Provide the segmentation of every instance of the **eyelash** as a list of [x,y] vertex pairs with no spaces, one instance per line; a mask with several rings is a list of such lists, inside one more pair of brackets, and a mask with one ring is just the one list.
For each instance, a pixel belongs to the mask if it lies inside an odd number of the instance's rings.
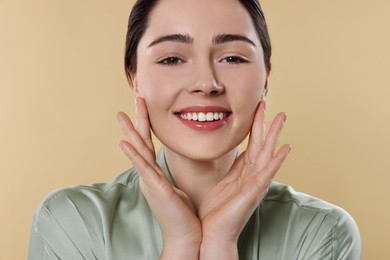
[[241,57],[237,56],[229,56],[222,59],[222,61],[226,60],[227,63],[232,64],[248,63],[249,61]]
[[[157,64],[161,64],[167,66],[175,66],[180,64],[184,62],[183,60],[175,56],[170,56],[156,62]],[[221,60],[221,61],[225,61],[230,64],[235,64],[248,63],[249,61],[241,57],[237,56],[228,56]]]
[[184,63],[182,62],[184,61],[179,58],[174,56],[171,56],[167,57],[156,62],[158,63],[156,64],[160,64],[168,66],[175,66],[181,63]]

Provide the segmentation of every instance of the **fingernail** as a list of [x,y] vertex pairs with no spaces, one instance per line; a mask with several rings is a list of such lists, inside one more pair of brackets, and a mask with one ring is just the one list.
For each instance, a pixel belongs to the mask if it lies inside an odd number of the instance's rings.
[[264,105],[264,113],[266,111],[267,103],[264,99],[263,101]]
[[286,122],[287,118],[287,114],[285,114],[284,120],[284,124]]
[[290,145],[288,152],[289,154],[291,150],[291,146]]

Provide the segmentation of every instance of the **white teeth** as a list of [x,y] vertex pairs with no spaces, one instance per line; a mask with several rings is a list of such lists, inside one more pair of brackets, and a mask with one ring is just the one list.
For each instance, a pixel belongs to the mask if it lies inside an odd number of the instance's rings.
[[206,115],[203,113],[199,113],[198,116],[198,121],[204,122],[205,120],[206,122]]
[[206,112],[208,113],[200,112],[198,113],[194,112],[190,112],[188,113],[183,113],[179,115],[181,118],[187,120],[204,122],[207,121],[209,122],[214,121],[221,120],[225,118],[227,114],[226,113],[218,112]]
[[219,119],[219,115],[216,111],[213,115],[214,120],[218,120]]
[[214,119],[214,114],[212,112],[208,112],[206,115],[207,122],[208,121],[213,121]]

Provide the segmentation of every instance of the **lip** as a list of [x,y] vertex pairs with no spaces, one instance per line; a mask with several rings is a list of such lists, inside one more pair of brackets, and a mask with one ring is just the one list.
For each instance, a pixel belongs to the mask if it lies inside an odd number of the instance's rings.
[[[204,131],[205,130],[209,130],[209,131],[218,129],[226,125],[232,113],[229,109],[223,107],[217,106],[190,106],[185,108],[184,108],[174,113],[179,120],[185,125],[191,128],[191,129]],[[202,122],[198,121],[186,120],[180,117],[179,114],[184,113],[189,113],[191,112],[197,112],[195,113],[202,112],[206,113],[209,112],[213,112],[226,113],[227,115],[226,117],[221,120],[213,121],[206,121]]]
[[230,113],[232,112],[228,109],[220,106],[191,106],[187,107],[175,112],[175,114],[181,113],[192,112],[219,112],[226,113]]

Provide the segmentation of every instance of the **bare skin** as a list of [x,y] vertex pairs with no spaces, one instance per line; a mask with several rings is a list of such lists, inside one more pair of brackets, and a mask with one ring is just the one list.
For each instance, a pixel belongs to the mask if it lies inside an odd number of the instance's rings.
[[227,175],[204,196],[197,212],[190,198],[178,188],[172,187],[155,160],[155,153],[151,139],[150,126],[146,106],[142,98],[138,97],[137,127],[134,127],[128,116],[122,112],[118,113],[118,120],[127,140],[120,141],[120,146],[126,155],[133,163],[140,175],[140,186],[161,228],[164,241],[164,247],[161,259],[180,259],[184,257],[188,259],[214,259],[218,257],[224,259],[238,259],[237,242],[239,235],[249,218],[264,196],[276,173],[286,158],[290,150],[290,145],[284,145],[275,153],[277,141],[286,118],[284,113],[278,114],[273,121],[267,134],[265,133],[264,121],[265,113],[263,101],[258,107],[252,127],[248,148],[235,161]]
[[[238,237],[251,215],[264,197],[273,178],[287,156],[291,145],[284,145],[276,151],[277,141],[286,118],[285,113],[279,113],[272,122],[269,131],[265,132],[265,98],[268,86],[268,73],[265,68],[263,51],[249,14],[237,0],[164,0],[157,3],[150,16],[148,27],[140,41],[137,50],[137,71],[130,74],[137,102],[136,127],[125,113],[118,113],[118,119],[127,140],[120,141],[120,146],[140,174],[140,186],[160,226],[164,242],[161,259],[238,259],[237,244]],[[207,112],[215,112],[216,107],[224,109],[229,113],[226,123],[215,129],[205,131],[191,128],[178,114],[189,112],[195,107],[203,109]],[[154,148],[151,137],[151,129],[164,146],[166,161],[177,188],[171,185],[156,162]],[[247,150],[237,158],[237,146],[251,133]]]

